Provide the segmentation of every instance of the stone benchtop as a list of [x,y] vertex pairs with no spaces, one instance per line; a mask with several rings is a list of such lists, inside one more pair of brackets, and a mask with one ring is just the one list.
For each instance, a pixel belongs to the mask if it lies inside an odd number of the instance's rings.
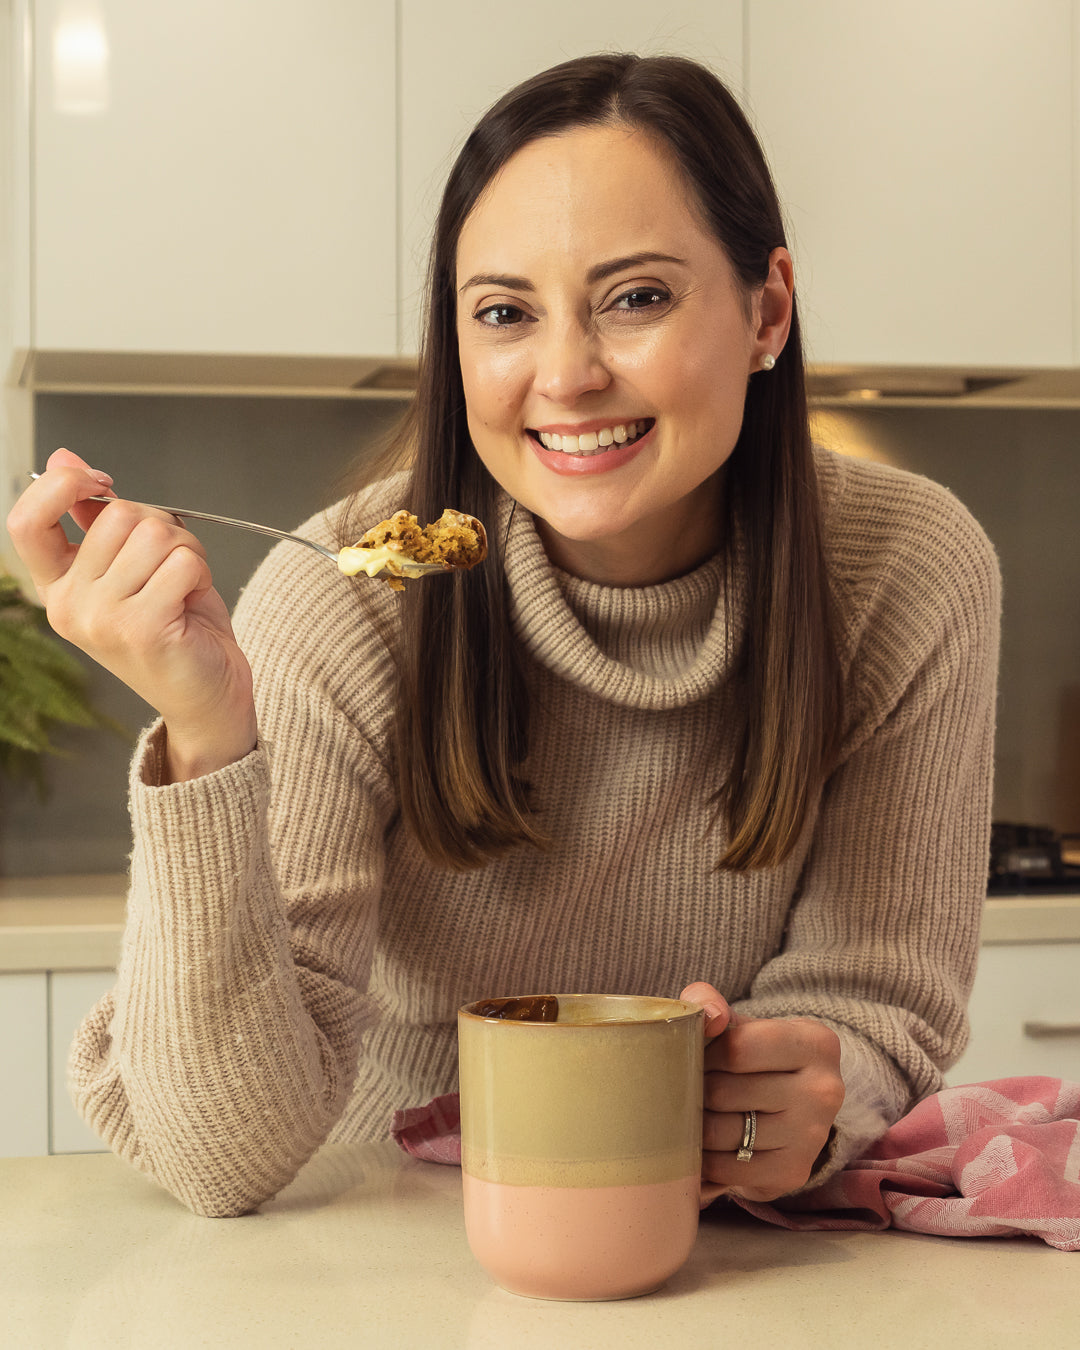
[[[0,879],[0,972],[115,968],[118,959],[125,907],[126,875],[120,873]],[[1080,896],[1063,894],[1034,896],[994,896],[987,900],[982,936],[984,945],[1016,943],[1080,942]]]

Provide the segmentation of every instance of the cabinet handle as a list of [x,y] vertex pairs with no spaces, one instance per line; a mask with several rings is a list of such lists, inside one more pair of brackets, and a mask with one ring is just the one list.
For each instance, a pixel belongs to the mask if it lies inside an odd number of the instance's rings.
[[1035,1039],[1042,1039],[1072,1036],[1080,1036],[1080,1023],[1060,1023],[1036,1021],[1022,1023],[1024,1036]]

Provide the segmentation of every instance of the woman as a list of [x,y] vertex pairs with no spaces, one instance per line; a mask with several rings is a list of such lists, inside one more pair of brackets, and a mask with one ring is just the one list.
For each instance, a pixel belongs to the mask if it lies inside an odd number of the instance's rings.
[[[452,171],[436,228],[420,388],[400,444],[414,463],[309,524],[312,537],[341,545],[402,504],[431,520],[450,504],[487,521],[493,553],[474,573],[416,584],[401,598],[285,544],[270,555],[239,602],[234,637],[198,542],[177,524],[129,503],[88,504],[109,479],[59,451],[8,522],[57,628],[137,690],[162,715],[137,750],[130,788],[135,834],[128,927],[116,989],[82,1026],[70,1065],[76,1102],[107,1143],[203,1214],[243,1213],[275,1193],[326,1138],[384,1137],[391,1113],[454,1087],[456,1007],[477,996],[545,989],[684,993],[708,1008],[703,1199],[729,1191],[769,1200],[825,1179],[940,1081],[964,1043],[988,843],[998,604],[997,564],[979,528],[943,488],[895,471],[811,450],[791,261],[765,160],[734,100],[708,72],[682,59],[599,56],[565,63],[510,92],[479,122]],[[76,550],[57,524],[69,510],[88,533]],[[738,1155],[750,1111],[758,1113],[752,1157]]]

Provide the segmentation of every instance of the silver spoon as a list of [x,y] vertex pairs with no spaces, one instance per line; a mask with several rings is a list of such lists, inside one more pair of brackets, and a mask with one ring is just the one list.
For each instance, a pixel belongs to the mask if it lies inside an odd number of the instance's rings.
[[[416,562],[386,548],[365,548],[353,547],[335,551],[300,535],[255,523],[190,509],[147,503],[137,503],[184,519],[192,519],[234,527],[307,546],[334,562],[343,572],[353,575],[363,571],[372,578],[384,569],[412,578],[454,570],[450,564]],[[83,500],[108,503],[117,499],[102,495],[95,495]],[[41,474],[31,472],[29,476],[36,481]]]

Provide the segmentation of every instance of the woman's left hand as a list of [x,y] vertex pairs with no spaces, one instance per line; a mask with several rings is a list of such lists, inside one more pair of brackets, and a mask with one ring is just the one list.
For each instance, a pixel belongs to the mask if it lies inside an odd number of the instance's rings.
[[[830,1027],[809,1018],[749,1019],[738,1017],[715,988],[704,982],[695,982],[682,991],[682,999],[705,1006],[706,1024],[702,1180],[702,1204],[706,1204],[721,1194],[733,1193],[750,1200],[766,1202],[796,1190],[806,1183],[825,1145],[845,1094],[840,1069],[840,1039]],[[737,1159],[750,1111],[756,1112],[756,1137],[749,1162]]]

